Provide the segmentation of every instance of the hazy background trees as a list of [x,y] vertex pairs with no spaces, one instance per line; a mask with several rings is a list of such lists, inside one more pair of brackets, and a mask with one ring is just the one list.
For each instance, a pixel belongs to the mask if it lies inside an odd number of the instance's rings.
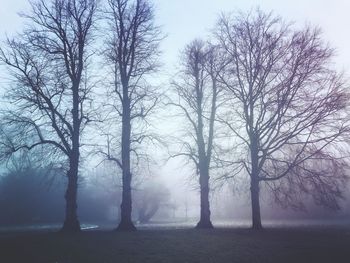
[[134,195],[135,196],[134,200],[137,213],[137,218],[140,223],[148,223],[155,215],[161,208],[169,210],[171,203],[170,199],[171,195],[169,190],[158,178],[155,178],[145,181],[135,190]]
[[[56,223],[63,220],[64,212],[64,202],[63,195],[64,191],[63,178],[64,173],[48,162],[44,166],[37,158],[31,157],[26,151],[21,151],[12,156],[7,162],[7,169],[3,171],[0,177],[0,206],[5,213],[0,213],[0,221],[2,225],[17,224],[27,224],[31,222],[37,222]],[[37,157],[41,154],[37,152]],[[59,173],[61,178],[57,177]]]
[[[6,168],[0,173],[0,206],[6,213],[0,213],[0,224],[5,225],[23,225],[56,224],[64,219],[64,206],[65,174],[64,170],[55,167],[53,163],[46,162],[38,164],[38,153],[18,152],[9,159]],[[118,203],[121,199],[122,189],[121,180],[116,176],[113,165],[102,165],[92,170],[80,170],[78,209],[79,219],[85,223],[107,226],[113,225],[120,216],[120,211]],[[168,216],[172,215],[172,210],[169,206],[171,197],[169,190],[157,176],[139,182],[133,191],[133,198],[134,208],[133,219],[142,223],[147,223],[161,210],[162,214],[160,215],[162,220],[169,220]]]

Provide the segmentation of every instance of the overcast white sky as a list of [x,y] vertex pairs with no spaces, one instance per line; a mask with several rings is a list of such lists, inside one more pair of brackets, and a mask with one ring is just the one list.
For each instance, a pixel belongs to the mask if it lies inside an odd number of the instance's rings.
[[161,0],[155,0],[155,3],[158,8],[158,18],[168,36],[164,43],[165,51],[165,56],[168,61],[176,62],[178,51],[180,49],[193,38],[198,37],[205,36],[215,23],[218,16],[222,11],[247,10],[259,6],[262,10],[273,11],[287,20],[295,21],[298,24],[308,23],[320,26],[324,31],[324,37],[331,45],[337,49],[338,58],[337,63],[340,68],[350,70],[350,15],[349,17],[350,4],[349,0],[264,0]]
[[[205,37],[213,26],[219,13],[223,11],[246,10],[258,6],[262,9],[268,11],[272,11],[288,20],[293,20],[299,24],[308,23],[315,25],[319,25],[324,31],[324,37],[331,45],[337,49],[338,58],[337,63],[341,69],[350,70],[350,15],[349,17],[350,4],[350,0],[250,0],[153,0],[157,9],[157,22],[163,26],[163,30],[168,36],[163,44],[164,58],[168,66],[171,66],[177,62],[179,51],[183,46],[194,38],[199,37]],[[24,11],[29,7],[28,0],[0,0],[0,38],[2,39],[5,32],[10,34],[21,29],[21,20],[17,14],[20,11]]]

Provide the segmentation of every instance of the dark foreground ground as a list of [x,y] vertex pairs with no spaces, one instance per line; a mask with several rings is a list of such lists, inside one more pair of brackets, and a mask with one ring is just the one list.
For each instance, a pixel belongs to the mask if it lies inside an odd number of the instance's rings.
[[98,263],[147,262],[177,262],[181,263],[188,262],[197,262],[201,263],[210,262],[256,262],[260,263],[267,262],[298,262],[318,263],[327,262],[331,263],[342,262],[346,263],[350,262],[350,228],[338,229],[321,228],[315,229],[296,229],[266,229],[260,232],[256,232],[246,229],[231,229],[197,230],[192,229],[176,230],[141,230],[137,232],[125,233],[110,231],[89,231],[73,235],[66,235],[58,233],[36,233],[0,234],[0,263],[7,263],[17,262],[24,263],[85,263],[94,262]]

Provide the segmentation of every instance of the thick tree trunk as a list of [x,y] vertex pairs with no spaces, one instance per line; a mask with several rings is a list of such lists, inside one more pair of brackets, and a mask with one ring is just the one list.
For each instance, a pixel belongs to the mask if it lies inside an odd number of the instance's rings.
[[[252,217],[252,229],[257,230],[258,230],[262,229],[260,209],[260,199],[259,178],[259,161],[258,150],[259,152],[258,144],[259,146],[258,140],[256,134],[252,133],[250,136],[251,143],[250,147],[251,159],[251,173],[250,177],[251,181],[251,188],[250,186],[251,194]],[[253,130],[253,125],[252,123],[250,124],[251,130]],[[251,108],[251,116],[253,116],[253,111]]]
[[117,228],[117,230],[124,231],[132,231],[136,230],[136,228],[133,224],[131,214],[132,216],[132,205],[131,184],[131,173],[126,171],[123,171],[123,181],[122,194],[121,213],[120,222]]
[[64,232],[78,232],[81,230],[77,215],[77,200],[78,178],[78,159],[76,160],[71,160],[70,164],[70,168],[67,174],[68,180],[68,184],[65,196],[66,202],[66,211],[65,220],[63,226],[61,230]]
[[258,153],[257,140],[253,137],[251,141],[252,141],[251,150],[252,169],[251,172],[251,194],[252,216],[252,228],[256,230],[262,229],[260,210],[260,199],[259,193],[260,195],[259,183],[258,162]]
[[200,173],[200,177],[199,181],[200,185],[200,220],[197,224],[196,228],[213,228],[213,226],[210,219],[210,215],[209,192],[209,172],[207,171],[203,171],[201,172]]
[[256,230],[258,230],[262,229],[261,218],[260,209],[259,190],[259,181],[256,179],[251,178],[251,195],[252,215],[252,228]]
[[121,216],[121,220],[116,230],[125,231],[132,231],[137,230],[132,221],[132,197],[131,186],[132,176],[130,166],[130,147],[131,125],[130,108],[130,104],[129,100],[125,99],[123,107],[122,132],[122,165],[123,169],[122,174],[122,181],[123,185],[122,190]]
[[80,145],[80,124],[81,122],[79,114],[79,89],[80,77],[78,80],[74,80],[72,88],[73,97],[72,114],[73,122],[72,145],[72,149],[69,155],[69,170],[67,174],[68,176],[68,185],[67,190],[65,195],[66,203],[66,216],[62,230],[62,231],[67,232],[78,232],[81,230],[77,215],[77,202],[78,180],[78,176],[80,153],[79,149]]

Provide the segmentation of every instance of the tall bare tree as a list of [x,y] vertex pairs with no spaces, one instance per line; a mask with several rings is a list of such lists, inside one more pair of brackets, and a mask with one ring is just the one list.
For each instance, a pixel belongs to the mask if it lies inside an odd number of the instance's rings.
[[220,79],[232,99],[232,106],[226,117],[221,117],[221,121],[227,124],[233,135],[244,143],[247,155],[238,160],[245,168],[250,178],[253,229],[262,229],[259,200],[260,182],[265,182],[281,202],[288,202],[291,192],[295,197],[302,192],[312,194],[318,203],[337,208],[337,201],[341,194],[341,186],[345,179],[346,162],[343,156],[342,140],[349,131],[348,121],[344,117],[349,95],[341,75],[330,68],[334,52],[322,41],[319,29],[308,27],[301,30],[294,30],[291,25],[286,24],[278,17],[258,11],[245,14],[221,17],[217,28],[216,35],[227,57],[228,64]]
[[39,0],[31,4],[32,9],[30,13],[23,15],[28,21],[28,26],[24,33],[16,38],[7,41],[7,46],[0,50],[0,60],[8,66],[16,82],[9,91],[9,98],[12,103],[11,110],[7,117],[7,124],[13,127],[10,140],[4,140],[10,152],[15,152],[21,149],[32,149],[44,145],[52,150],[52,152],[61,154],[66,157],[67,173],[68,184],[65,196],[66,202],[66,212],[64,224],[62,230],[70,232],[80,231],[80,224],[77,217],[77,200],[78,176],[80,157],[81,135],[85,125],[90,120],[86,105],[89,101],[90,89],[85,80],[87,79],[86,71],[89,54],[87,48],[90,42],[96,4],[96,0],[55,0],[49,1]]
[[209,183],[210,179],[210,172],[214,145],[215,129],[215,121],[217,110],[221,103],[218,98],[221,91],[217,79],[223,67],[223,62],[219,56],[217,47],[206,43],[200,40],[195,40],[188,45],[185,50],[183,60],[183,69],[181,73],[181,81],[174,81],[173,85],[175,89],[176,95],[169,104],[174,106],[180,109],[181,115],[188,123],[190,128],[185,131],[187,135],[182,138],[182,152],[172,155],[175,156],[184,156],[193,161],[196,171],[199,176],[200,192],[200,220],[197,225],[197,228],[213,228],[210,218],[209,193],[210,189]]
[[109,0],[107,11],[111,33],[107,42],[106,56],[108,61],[113,67],[114,78],[113,91],[112,115],[116,113],[121,120],[122,125],[121,130],[121,153],[116,155],[111,155],[113,151],[109,149],[107,158],[115,161],[122,171],[122,181],[123,187],[121,209],[121,219],[118,230],[136,230],[131,218],[132,206],[132,193],[131,189],[132,179],[131,162],[132,164],[131,154],[132,152],[137,159],[138,155],[136,146],[150,137],[144,133],[145,126],[142,124],[149,115],[154,111],[159,99],[157,95],[157,90],[147,83],[147,77],[158,69],[159,45],[162,38],[160,30],[154,23],[154,10],[151,4],[148,0]]

